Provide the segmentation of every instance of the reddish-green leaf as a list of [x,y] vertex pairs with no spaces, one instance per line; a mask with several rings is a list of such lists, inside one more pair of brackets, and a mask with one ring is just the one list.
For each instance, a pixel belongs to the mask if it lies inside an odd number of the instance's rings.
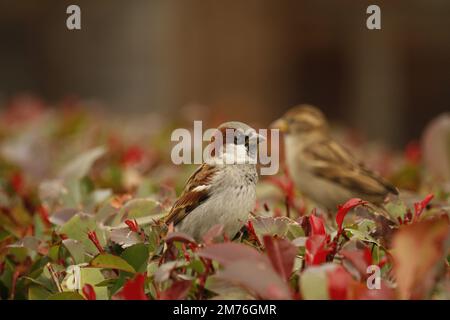
[[311,235],[306,241],[305,246],[306,250],[305,255],[306,265],[317,265],[325,262],[327,256],[330,251],[326,246],[327,244],[327,237],[324,235]]
[[291,299],[291,296],[289,288],[283,280],[273,269],[268,262],[265,263],[260,261],[240,260],[226,266],[223,271],[218,274],[218,277],[243,287],[258,297],[264,299]]
[[266,257],[261,254],[253,248],[247,245],[236,243],[230,242],[225,243],[220,243],[211,245],[206,247],[198,252],[201,257],[210,259],[215,260],[224,265],[227,265],[234,262],[241,260],[263,261],[267,261]]
[[189,235],[181,232],[172,232],[168,234],[165,239],[166,243],[178,242],[187,243],[191,243],[195,244],[196,243],[194,239]]
[[123,289],[117,295],[121,297],[125,300],[148,300],[148,298],[145,293],[144,288],[145,278],[145,274],[144,274],[138,273],[140,274],[136,274],[135,278],[127,280],[127,281],[123,287]]
[[96,294],[94,289],[92,285],[90,284],[85,284],[82,289],[83,294],[86,298],[88,300],[96,300]]
[[274,238],[267,234],[264,238],[264,244],[270,261],[273,267],[277,272],[283,279],[288,280],[291,274],[294,265],[294,261],[297,253],[297,248],[290,242],[284,239],[278,238]]
[[372,256],[369,248],[365,247],[361,250],[343,250],[339,253],[344,257],[344,261],[348,261],[358,272],[361,278],[364,279],[367,277],[367,267],[372,264]]
[[348,294],[350,286],[353,280],[350,274],[341,266],[337,266],[335,269],[327,271],[328,289],[329,298],[335,300],[344,300],[348,298]]
[[309,220],[311,228],[311,235],[326,235],[325,227],[323,219],[314,215],[315,214],[311,214],[309,217]]
[[416,203],[414,203],[414,207],[415,211],[414,216],[414,221],[417,221],[420,217],[423,211],[432,199],[433,199],[434,195],[432,194],[428,194],[425,198],[425,199],[420,202]]
[[162,300],[184,300],[189,292],[191,285],[191,281],[187,280],[181,280],[183,281],[178,281],[173,283],[168,289],[162,292],[161,291],[160,298]]
[[419,299],[427,296],[433,286],[436,275],[439,269],[444,267],[445,263],[444,257],[448,252],[450,231],[447,215],[439,218],[419,222],[402,226],[394,236],[393,245],[391,252],[394,260],[394,270],[397,282],[400,298],[405,299]]
[[353,198],[349,200],[343,205],[339,206],[338,207],[338,211],[336,215],[336,222],[338,226],[338,231],[342,230],[342,224],[345,217],[350,210],[360,205],[363,205],[368,203],[358,198]]

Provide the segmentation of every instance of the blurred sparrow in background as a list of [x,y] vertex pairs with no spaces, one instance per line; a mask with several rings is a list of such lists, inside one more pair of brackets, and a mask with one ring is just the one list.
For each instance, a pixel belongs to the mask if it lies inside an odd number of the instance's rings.
[[[213,226],[219,224],[223,225],[225,234],[232,239],[247,221],[249,213],[254,208],[256,197],[256,185],[258,178],[256,167],[256,156],[255,149],[259,139],[265,139],[256,133],[252,128],[242,122],[228,122],[219,126],[217,133],[222,137],[223,145],[215,151],[211,158],[199,167],[188,180],[183,192],[173,206],[165,220],[166,224],[174,224],[176,230],[189,234],[199,242],[205,233]],[[234,138],[227,142],[227,136],[230,132],[234,132]]]
[[338,205],[343,204],[351,198],[357,197],[377,205],[382,204],[386,196],[390,193],[397,195],[398,191],[395,187],[378,175],[371,171],[354,158],[352,154],[334,140],[330,135],[327,121],[323,113],[318,109],[309,105],[301,105],[291,109],[271,125],[272,128],[277,128],[284,133],[286,164],[294,183],[303,194],[325,209],[335,211]]

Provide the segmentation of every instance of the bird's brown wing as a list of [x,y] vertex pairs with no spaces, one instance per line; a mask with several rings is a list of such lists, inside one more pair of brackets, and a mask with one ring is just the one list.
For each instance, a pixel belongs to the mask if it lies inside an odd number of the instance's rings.
[[315,175],[334,182],[356,193],[377,196],[383,196],[389,193],[398,194],[397,189],[392,185],[381,177],[365,167],[362,163],[356,161],[349,151],[334,141],[324,140],[307,147],[304,151],[305,156],[310,160],[309,163]]
[[209,183],[217,171],[216,167],[207,164],[203,164],[191,175],[187,182],[183,192],[173,206],[168,215],[165,219],[165,223],[168,224],[172,223],[176,225],[192,211],[210,197]]

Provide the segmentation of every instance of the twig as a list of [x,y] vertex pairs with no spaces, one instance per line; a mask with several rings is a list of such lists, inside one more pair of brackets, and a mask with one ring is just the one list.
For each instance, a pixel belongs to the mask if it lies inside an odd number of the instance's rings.
[[56,273],[51,265],[50,261],[46,266],[50,273],[52,279],[56,286],[58,290],[58,292],[63,292],[62,288],[57,278]]

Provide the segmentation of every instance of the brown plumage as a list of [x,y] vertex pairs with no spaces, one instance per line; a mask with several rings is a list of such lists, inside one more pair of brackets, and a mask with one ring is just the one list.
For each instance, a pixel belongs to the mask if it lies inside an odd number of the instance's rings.
[[[165,220],[166,224],[174,223],[176,225],[188,214],[209,197],[209,189],[201,187],[209,183],[218,169],[207,164],[203,164],[189,177],[184,190],[173,206]],[[194,189],[199,188],[198,191]]]
[[358,197],[378,205],[382,203],[384,199],[389,193],[398,194],[397,189],[386,180],[366,167],[363,163],[355,159],[350,152],[331,137],[326,119],[321,111],[311,105],[301,105],[290,110],[271,126],[278,128],[285,133],[286,161],[292,177],[297,187],[308,197],[324,208],[334,211],[338,205],[345,203],[349,198]]
[[[211,159],[207,159],[192,175],[188,180],[183,192],[173,206],[165,220],[166,224],[174,224],[177,230],[189,234],[200,242],[204,234],[213,226],[219,224],[223,226],[224,233],[230,238],[234,237],[248,219],[248,215],[254,206],[256,198],[256,191],[257,173],[254,158],[250,144],[256,143],[260,136],[248,125],[238,122],[228,122],[221,125],[216,133],[214,142],[219,145],[217,150],[211,154]],[[230,135],[231,140],[227,142],[226,129],[233,131],[236,135]],[[221,146],[219,142],[219,138],[223,138]]]

